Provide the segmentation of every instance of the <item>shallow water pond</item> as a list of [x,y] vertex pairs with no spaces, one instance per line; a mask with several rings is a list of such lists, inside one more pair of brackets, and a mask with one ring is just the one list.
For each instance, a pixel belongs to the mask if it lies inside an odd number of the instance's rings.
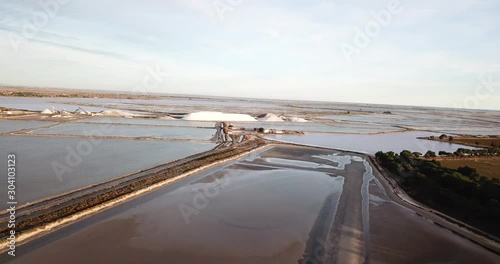
[[91,118],[89,119],[85,119],[80,122],[95,123],[101,123],[124,124],[149,125],[168,126],[196,127],[213,128],[216,122],[206,122],[194,121],[172,120],[149,119],[137,118]]
[[36,130],[31,133],[36,134],[54,134],[77,135],[97,135],[101,134],[105,136],[139,137],[154,137],[180,139],[189,139],[210,140],[215,133],[215,129],[184,127],[165,127],[143,126],[99,124],[90,124],[76,123],[74,124],[65,124],[45,129]]
[[398,153],[404,150],[416,151],[424,153],[430,150],[437,152],[442,151],[453,152],[460,148],[468,148],[473,149],[475,148],[450,143],[438,142],[427,140],[417,139],[417,137],[428,137],[437,133],[425,132],[403,132],[401,133],[396,133],[369,135],[355,134],[332,134],[310,133],[301,136],[285,135],[277,135],[267,136],[267,138],[283,141],[308,145],[320,146],[355,151],[372,154],[378,151],[393,151]]
[[[151,141],[120,140],[110,139],[91,139],[67,138],[18,136],[0,136],[0,157],[5,161],[10,153],[16,154],[17,166],[17,197],[20,204],[48,197],[107,180],[122,175],[134,172],[212,149],[216,145],[211,143]],[[6,209],[6,195],[0,205],[0,210]],[[7,181],[0,181],[0,188],[7,190]],[[6,165],[4,161],[0,165],[0,170],[7,171]]]
[[51,125],[56,124],[55,122],[51,122],[31,121],[9,120],[0,120],[0,132],[12,132],[25,129],[37,128],[39,127]]

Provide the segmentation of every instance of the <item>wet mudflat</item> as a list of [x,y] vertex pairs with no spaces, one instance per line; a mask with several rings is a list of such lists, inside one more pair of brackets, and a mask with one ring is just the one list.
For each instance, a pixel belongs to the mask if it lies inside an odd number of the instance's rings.
[[[215,143],[187,142],[143,141],[112,139],[96,139],[43,137],[21,136],[0,136],[0,157],[7,161],[7,156],[12,152],[16,153],[17,167],[17,188],[19,205],[66,192],[154,166],[215,148]],[[7,209],[7,195],[1,199],[0,210]],[[0,163],[0,170],[7,171],[7,163]],[[7,181],[0,181],[0,188],[7,189]]]
[[470,263],[494,263],[499,257],[453,234],[418,216],[414,212],[395,203],[385,194],[387,189],[379,180],[368,161],[362,155],[330,150],[288,146],[276,146],[248,156],[236,161],[192,176],[88,218],[20,247],[18,256],[14,259],[4,255],[0,256],[0,261],[9,260],[13,263],[239,263]]
[[369,212],[370,224],[369,251],[367,252],[371,263],[375,264],[392,263],[500,263],[500,256],[490,252],[451,232],[418,215],[413,211],[394,202],[373,183],[370,186],[370,208]]

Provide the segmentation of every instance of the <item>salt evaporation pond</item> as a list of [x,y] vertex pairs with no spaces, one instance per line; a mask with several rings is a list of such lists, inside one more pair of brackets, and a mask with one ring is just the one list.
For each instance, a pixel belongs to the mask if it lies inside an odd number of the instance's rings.
[[[60,101],[78,105],[88,105],[96,107],[116,108],[159,113],[205,111],[232,111],[235,109],[247,109],[252,110],[258,108],[258,109],[269,108],[275,108],[280,104],[273,101],[266,102],[262,101],[256,101],[253,99],[226,99],[218,97],[216,98],[196,98],[176,97],[172,97],[168,99],[155,99],[151,100],[135,99],[119,99],[97,98],[54,98],[54,101],[58,102]],[[65,100],[55,100],[56,99],[67,99]]]
[[[95,135],[101,133],[105,136],[139,137],[152,137],[178,139],[186,139],[209,140],[215,133],[215,129],[186,127],[163,127],[143,126],[121,125],[88,124],[78,123],[72,124],[65,124],[49,128],[36,130],[32,131],[33,134],[52,134],[75,135],[87,135],[91,134]],[[92,131],[101,131],[97,132],[92,133]]]
[[377,125],[366,125],[352,124],[338,123],[326,124],[314,122],[301,123],[287,122],[254,122],[248,123],[236,122],[232,124],[237,128],[241,127],[250,128],[259,128],[283,130],[303,131],[310,132],[333,133],[372,133],[393,132],[402,131],[402,129],[389,126]]
[[170,120],[166,120],[147,118],[148,119],[142,118],[92,118],[88,119],[84,119],[79,122],[92,123],[99,123],[122,124],[148,125],[167,126],[195,127],[214,128],[216,122],[206,121],[208,122],[196,121]]
[[496,255],[450,232],[419,216],[413,211],[392,201],[385,193],[388,186],[384,188],[366,158],[357,154],[299,147],[279,146],[251,154],[236,161],[221,165],[180,180],[128,202],[91,216],[24,245],[15,259],[5,254],[0,256],[0,261],[7,260],[13,263],[216,263],[321,263],[408,263],[412,261],[430,263],[494,263]]
[[55,122],[30,121],[6,120],[0,120],[0,133],[8,132],[12,132],[27,129],[37,128],[39,127],[51,125],[56,124]]
[[[401,131],[402,129],[394,127],[381,125],[372,125],[368,126],[357,124],[335,123],[337,124],[325,124],[313,122],[302,123],[286,122],[229,122],[238,128],[244,127],[248,129],[259,128],[283,130],[308,131],[311,132],[338,133],[371,133],[394,132]],[[93,118],[81,120],[80,122],[91,123],[129,124],[146,125],[171,126],[194,127],[213,128],[216,122],[210,121],[196,121],[174,120],[144,119],[142,118]]]
[[[183,185],[174,190],[168,186],[123,205],[113,208],[110,212],[91,217],[91,221],[99,221],[85,229],[79,224],[71,229],[72,235],[64,237],[26,255],[15,259],[18,263],[46,262],[52,259],[59,263],[71,261],[93,262],[148,263],[157,262],[174,263],[293,263],[302,257],[311,231],[323,208],[325,200],[333,195],[339,196],[342,191],[343,177],[333,177],[324,172],[281,168],[277,169],[241,168],[236,164],[217,171],[207,176],[203,173],[201,179],[196,176],[183,180]],[[197,206],[192,202],[199,190],[209,189],[211,194],[206,207],[198,209],[197,214],[186,217],[180,209]],[[92,237],[92,243],[83,242]],[[57,250],[58,254],[49,253]],[[335,211],[335,203],[331,208]]]
[[398,115],[376,114],[372,114],[370,115],[342,115],[322,116],[318,118],[323,119],[339,121],[362,122],[371,123],[375,122],[382,123],[395,123],[401,119],[404,119],[405,117]]
[[[12,153],[16,154],[17,166],[17,172],[16,189],[19,194],[17,198],[20,205],[29,202],[63,193],[86,186],[97,183],[123,175],[199,153],[214,148],[215,144],[210,143],[188,142],[142,141],[111,139],[92,139],[99,143],[94,144],[89,155],[80,155],[82,161],[78,164],[73,157],[68,164],[66,160],[69,154],[78,151],[78,145],[91,140],[76,138],[37,137],[29,136],[1,136],[0,141],[0,156],[3,160],[7,160],[7,155]],[[53,167],[56,162],[69,167],[72,171],[62,174],[60,179]],[[0,207],[0,211],[7,208],[6,202],[7,196],[4,196]],[[7,181],[0,181],[0,188],[7,189]],[[4,161],[0,166],[0,170],[7,171],[7,165]]]
[[493,121],[481,120],[473,116],[461,116],[445,115],[438,113],[434,113],[430,109],[430,113],[424,112],[419,112],[388,115],[377,114],[363,115],[352,115],[324,116],[319,118],[335,120],[342,122],[354,122],[358,124],[362,124],[367,126],[371,126],[375,124],[384,124],[388,125],[401,126],[416,130],[445,131],[468,131],[468,134],[481,134],[474,131],[487,131],[491,130],[498,131],[499,125],[499,121]]
[[444,129],[437,129],[439,132],[452,135],[477,135],[481,136],[488,135],[500,135],[500,128],[487,130],[488,129],[477,129],[473,128],[465,129],[460,129],[450,130],[446,128],[442,128]]
[[[11,108],[16,109],[34,111],[42,111],[46,109],[52,109],[53,107],[58,110],[63,110],[72,111],[77,110],[79,106],[86,110],[86,111],[97,112],[108,110],[110,110],[110,108],[99,107],[80,105],[67,104],[75,100],[69,99],[63,100],[63,98],[45,98],[11,97],[0,97],[0,106],[7,108]],[[88,99],[91,100],[97,100],[95,99]]]
[[362,152],[370,154],[374,154],[378,151],[393,151],[398,153],[404,150],[409,150],[413,152],[419,152],[424,153],[431,150],[437,153],[438,151],[454,152],[459,148],[475,149],[475,148],[457,144],[418,139],[416,137],[427,137],[437,134],[429,132],[403,132],[399,133],[395,133],[368,135],[356,134],[334,134],[308,133],[302,136],[288,135],[272,135],[265,137],[270,139],[307,145],[328,147],[338,149]]

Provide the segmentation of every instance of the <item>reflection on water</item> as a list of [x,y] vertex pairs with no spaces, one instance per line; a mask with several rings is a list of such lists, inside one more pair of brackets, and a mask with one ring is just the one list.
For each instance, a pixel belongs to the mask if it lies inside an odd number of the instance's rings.
[[215,122],[211,122],[209,121],[205,122],[199,121],[194,121],[172,120],[150,119],[134,118],[92,118],[86,119],[80,122],[99,123],[125,124],[148,125],[174,126],[193,127],[199,127],[212,128],[215,126]]
[[[379,263],[434,263],[446,261],[456,263],[490,263],[492,254],[464,239],[435,225],[406,208],[395,203],[387,196],[369,162],[360,156],[346,156],[332,155],[331,151],[305,148],[277,146],[252,157],[256,166],[252,169],[241,169],[243,163],[250,167],[253,163],[243,158],[230,165],[218,167],[209,173],[201,172],[109,210],[87,218],[82,225],[76,224],[64,230],[56,231],[54,237],[31,242],[33,250],[10,260],[14,263],[233,263],[296,263],[308,253],[310,262],[316,260],[315,255],[338,257],[338,263],[362,263],[363,259]],[[317,171],[318,164],[314,162],[319,157],[329,157],[346,164],[343,176],[334,177],[324,172]],[[318,248],[314,241],[327,241]],[[262,163],[275,166],[267,169]],[[317,249],[330,252],[315,253]],[[285,168],[292,165],[301,169]]]
[[335,153],[336,154],[326,155],[316,155],[312,157],[317,158],[328,160],[334,162],[338,164],[336,168],[337,169],[344,170],[346,165],[349,164],[351,164],[351,156],[342,156]]
[[263,160],[268,163],[289,166],[296,166],[305,168],[320,169],[318,168],[329,169],[333,169],[337,168],[329,165],[328,165],[311,162],[306,161],[294,160],[278,158],[264,158]]
[[[86,139],[72,138],[9,136],[1,136],[0,141],[0,157],[7,161],[7,154],[16,153],[18,162],[16,187],[21,195],[16,197],[20,204],[48,197],[93,184],[125,174],[133,172],[212,149],[216,144],[192,142],[139,141],[107,139],[101,139],[97,145],[93,145],[91,152],[87,155],[77,155],[78,147],[83,142],[91,142]],[[53,167],[54,162],[67,166],[69,171],[62,175],[62,181],[59,180]],[[7,189],[7,181],[0,181],[0,188]],[[0,163],[0,170],[7,171],[6,163]],[[1,202],[0,210],[6,209],[6,202]],[[6,201],[7,197],[3,197],[1,201]]]
[[101,131],[106,136],[142,137],[156,137],[163,138],[186,139],[192,139],[209,140],[215,132],[215,130],[206,128],[180,127],[152,127],[142,126],[120,125],[107,125],[105,130],[101,129],[102,125],[96,124],[81,124],[66,124],[44,129],[35,130],[31,133],[38,134],[55,134],[78,135],[89,135],[90,131]]
[[[86,106],[82,104],[76,105],[68,104],[68,102],[73,102],[79,100],[84,100],[86,99],[54,98],[40,98],[18,97],[0,97],[0,106],[8,108],[18,109],[23,110],[38,111],[42,111],[46,109],[52,109],[53,107],[58,110],[75,111],[79,106],[83,107],[86,111],[97,112],[108,110],[110,108],[96,107]],[[97,99],[87,99],[88,101]]]
[[[170,263],[296,263],[301,257],[311,230],[326,198],[334,194],[340,195],[342,191],[342,177],[331,177],[324,173],[289,169],[265,170],[242,170],[229,167],[216,173],[217,177],[206,177],[214,181],[197,181],[169,192],[160,190],[156,192],[153,199],[146,199],[136,206],[122,207],[121,212],[76,233],[58,240],[17,259],[21,263],[30,263],[36,260],[61,262],[84,260],[88,263],[95,261],[111,261],[115,263],[153,262]],[[205,196],[203,201],[196,199],[207,185],[212,187],[217,178],[225,182],[216,195]],[[181,204],[192,209],[188,224],[180,210]]]
[[310,122],[304,123],[282,122],[263,122],[241,123],[238,122],[234,124],[235,127],[256,128],[260,128],[260,127],[268,129],[287,130],[313,132],[338,133],[372,133],[393,132],[402,131],[403,129],[385,125],[370,125],[347,123],[332,123],[334,124],[324,123]]
[[403,133],[398,133],[371,135],[345,134],[331,134],[309,133],[303,136],[281,135],[276,135],[268,136],[269,139],[273,139],[302,144],[319,146],[356,151],[373,154],[379,151],[393,151],[398,153],[404,150],[416,151],[424,153],[430,150],[437,152],[441,151],[454,152],[459,148],[466,148],[475,149],[472,147],[468,147],[456,144],[418,139],[416,137],[427,137],[436,134],[429,132],[405,132]]
[[0,133],[7,132],[12,132],[20,130],[34,128],[51,125],[56,124],[55,122],[30,121],[7,120],[6,120],[0,120]]
[[[478,135],[495,135],[500,132],[498,128],[499,124],[500,112],[494,111],[482,112],[484,111],[465,110],[461,111],[457,110],[451,111],[443,109],[433,109],[409,111],[401,111],[398,109],[397,113],[389,115],[385,114],[344,115],[334,116],[323,116],[322,118],[326,120],[334,120],[338,122],[348,122],[368,127],[375,125],[383,125],[400,126],[416,130],[427,131],[434,131],[437,133],[458,133]],[[398,107],[391,107],[395,109]]]

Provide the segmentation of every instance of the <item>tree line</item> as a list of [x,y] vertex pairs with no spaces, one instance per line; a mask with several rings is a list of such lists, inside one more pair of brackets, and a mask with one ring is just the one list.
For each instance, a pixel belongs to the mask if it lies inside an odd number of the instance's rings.
[[[458,150],[452,153],[444,151],[439,151],[437,155],[434,151],[427,151],[423,156],[426,158],[433,158],[438,156],[445,157],[489,157],[500,156],[500,148],[491,148],[471,149],[459,148]],[[418,152],[414,152],[418,157],[422,156],[422,154]]]

